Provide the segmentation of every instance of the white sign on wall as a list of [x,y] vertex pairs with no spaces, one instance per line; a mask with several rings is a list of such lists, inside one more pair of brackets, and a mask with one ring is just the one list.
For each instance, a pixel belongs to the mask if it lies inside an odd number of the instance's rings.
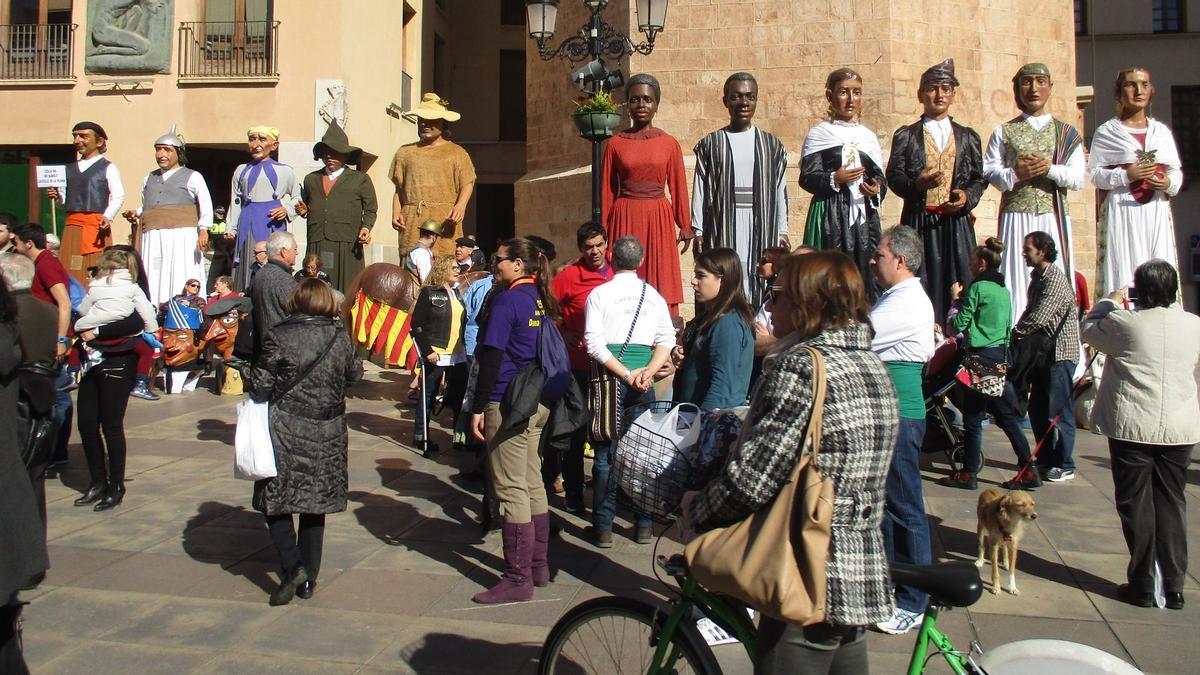
[[348,101],[346,87],[343,80],[315,80],[314,118],[314,140],[319,140],[324,134],[331,122],[336,120],[341,128],[346,129],[348,121]]

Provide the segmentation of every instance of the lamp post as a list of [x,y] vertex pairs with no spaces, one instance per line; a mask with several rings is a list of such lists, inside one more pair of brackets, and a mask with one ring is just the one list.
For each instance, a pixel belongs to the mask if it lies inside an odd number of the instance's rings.
[[[635,53],[647,55],[653,51],[656,35],[664,29],[668,0],[636,0],[638,28],[645,36],[645,41],[637,43],[605,21],[601,15],[609,0],[581,0],[589,12],[589,18],[572,36],[565,39],[555,48],[547,44],[553,39],[560,0],[527,0],[526,5],[529,37],[537,43],[539,58],[547,62],[559,57],[572,63],[589,62],[572,74],[572,79],[590,99],[601,91],[611,91],[624,85],[624,79],[620,69],[609,70],[604,57],[616,59]],[[609,127],[600,127],[593,123],[580,125],[581,135],[592,143],[592,221],[601,221],[601,143],[612,135],[618,120]]]

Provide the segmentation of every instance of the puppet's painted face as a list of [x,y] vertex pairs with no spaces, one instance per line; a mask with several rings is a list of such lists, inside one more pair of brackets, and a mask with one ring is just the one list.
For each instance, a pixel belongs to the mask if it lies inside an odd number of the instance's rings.
[[198,356],[198,350],[194,340],[194,331],[187,329],[176,329],[172,330],[164,330],[163,341],[163,349],[164,359],[167,366],[174,367],[185,365],[196,360]]
[[240,320],[238,310],[231,310],[230,312],[212,321],[204,337],[205,342],[212,343],[225,361],[233,358],[233,351]]

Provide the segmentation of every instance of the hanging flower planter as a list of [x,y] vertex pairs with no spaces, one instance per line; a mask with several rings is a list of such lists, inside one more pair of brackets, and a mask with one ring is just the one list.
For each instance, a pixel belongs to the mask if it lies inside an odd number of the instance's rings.
[[612,99],[610,93],[605,91],[601,91],[580,100],[573,114],[573,118],[581,137],[590,141],[599,142],[612,136],[620,125],[621,117],[619,107]]

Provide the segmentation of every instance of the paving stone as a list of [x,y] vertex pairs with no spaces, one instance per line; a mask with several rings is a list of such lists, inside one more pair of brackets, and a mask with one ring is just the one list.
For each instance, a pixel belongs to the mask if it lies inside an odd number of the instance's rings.
[[28,635],[35,636],[42,634],[58,637],[97,638],[123,625],[136,621],[154,611],[166,601],[165,597],[125,592],[61,587],[38,598],[24,610],[23,617]]
[[198,579],[207,575],[213,570],[211,565],[185,557],[146,553],[135,553],[95,572],[81,577],[72,582],[74,587],[119,591],[127,591],[168,595],[178,595],[197,583]]
[[151,644],[175,647],[182,646],[224,651],[258,633],[282,616],[281,611],[273,607],[185,598],[170,600],[143,614],[138,620],[126,623],[102,635],[104,641],[134,644]]
[[280,655],[266,657],[245,653],[231,653],[219,655],[193,671],[191,675],[227,675],[231,673],[280,673],[290,675],[348,675],[362,672],[356,664],[288,657]]
[[125,551],[116,551],[49,544],[48,549],[51,567],[47,572],[46,584],[58,586],[68,585],[83,576],[94,573],[121,559],[128,557],[132,553]]
[[39,675],[77,675],[82,672],[97,675],[127,675],[132,672],[141,675],[175,675],[193,670],[212,658],[212,654],[206,650],[186,649],[89,641],[39,668]]
[[510,673],[531,673],[547,633],[543,627],[500,624],[484,621],[435,618],[424,618],[417,624],[412,624],[367,664],[371,667],[391,667],[405,666],[418,673],[434,673],[449,675],[476,675],[481,672]]
[[302,602],[282,608],[271,608],[281,617],[269,625],[249,635],[242,649],[257,654],[279,654],[290,657],[303,656],[307,658],[357,664],[365,664],[386,648],[408,626],[424,620],[376,613],[339,611],[314,607],[309,603]]
[[[1156,623],[1128,623],[1113,621],[1110,626],[1127,650],[1132,653],[1133,662],[1146,673],[1180,673],[1195,672],[1197,663],[1200,659],[1200,642],[1197,638],[1196,624],[1194,620],[1188,625],[1164,625]],[[1189,601],[1194,602],[1200,599],[1193,594]],[[1172,610],[1154,610],[1164,612]]]
[[382,570],[351,569],[341,574],[329,584],[320,584],[315,595],[307,604],[317,607],[337,609],[352,609],[358,611],[415,616],[424,614],[454,587],[459,584],[460,578],[446,575],[430,575]]

